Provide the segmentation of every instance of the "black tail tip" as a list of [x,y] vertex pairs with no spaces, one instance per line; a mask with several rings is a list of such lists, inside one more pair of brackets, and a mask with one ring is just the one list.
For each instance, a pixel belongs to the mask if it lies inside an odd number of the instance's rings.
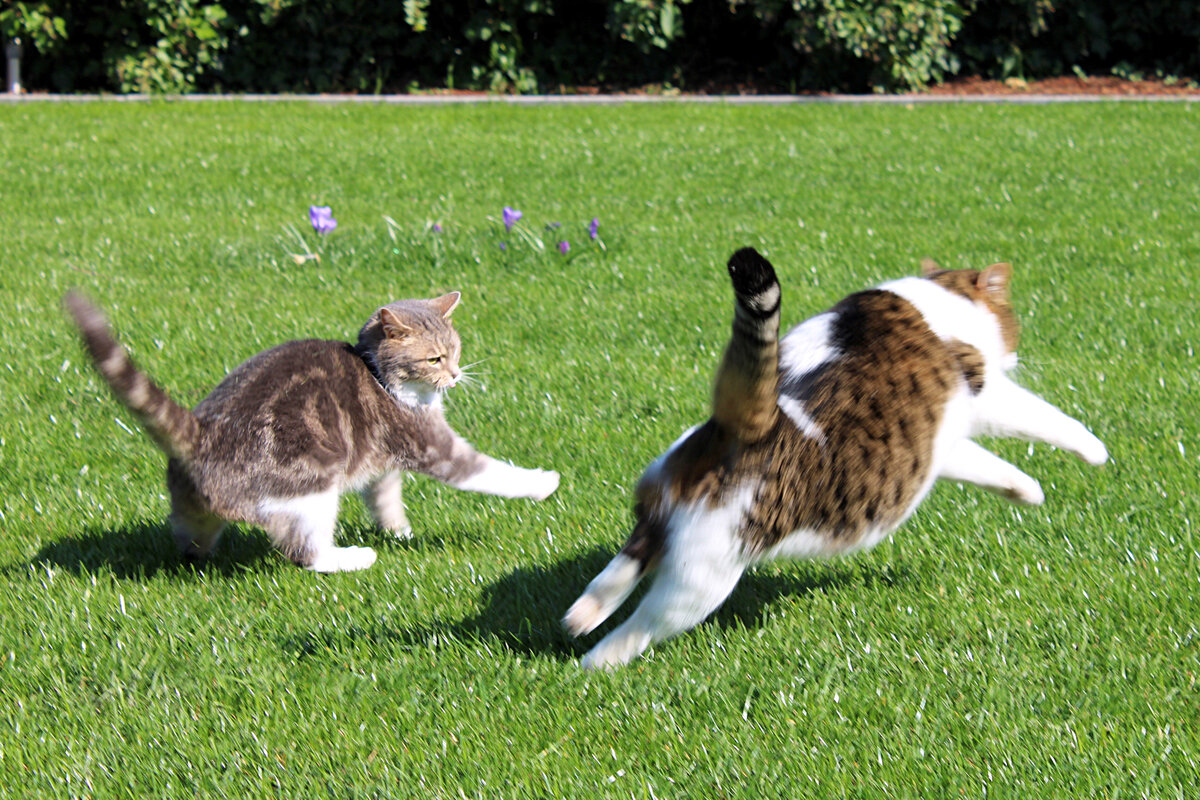
[[742,294],[754,294],[777,282],[773,265],[752,247],[745,247],[734,253],[729,259],[728,268],[735,292]]

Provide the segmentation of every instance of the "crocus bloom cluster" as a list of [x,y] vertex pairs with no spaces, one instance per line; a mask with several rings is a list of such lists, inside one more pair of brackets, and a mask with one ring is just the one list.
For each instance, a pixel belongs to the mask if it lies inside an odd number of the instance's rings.
[[315,231],[319,234],[324,235],[334,230],[337,226],[337,220],[333,218],[330,206],[310,206],[309,213],[310,217],[310,221]]
[[[517,222],[523,218],[523,212],[510,206],[504,206],[501,219],[507,234],[513,232]],[[593,217],[587,225],[586,229],[591,240],[602,250],[606,249],[598,234],[599,224],[599,217]],[[546,249],[543,240],[522,227],[517,229],[517,233],[536,249],[540,251]],[[557,239],[563,226],[562,222],[552,221],[545,224],[545,231]],[[555,246],[560,254],[567,255],[571,250],[571,243],[566,239],[559,239]],[[507,242],[499,242],[499,248],[503,251],[509,250]]]

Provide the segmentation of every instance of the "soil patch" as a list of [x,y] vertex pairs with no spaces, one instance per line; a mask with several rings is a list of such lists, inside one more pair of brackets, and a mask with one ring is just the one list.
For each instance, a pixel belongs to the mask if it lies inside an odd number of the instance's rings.
[[1168,82],[1156,79],[1142,80],[1129,80],[1113,76],[1078,77],[1074,76],[1062,76],[1040,80],[1010,79],[1006,81],[991,80],[975,77],[956,79],[924,90],[921,94],[946,95],[1089,95],[1115,96],[1191,95],[1200,96],[1200,85],[1189,81]]

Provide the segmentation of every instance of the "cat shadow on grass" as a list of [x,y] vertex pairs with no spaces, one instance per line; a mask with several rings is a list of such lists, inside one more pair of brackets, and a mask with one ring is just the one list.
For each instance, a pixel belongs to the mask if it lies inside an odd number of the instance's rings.
[[88,528],[79,533],[44,545],[31,561],[32,566],[46,565],[78,575],[108,572],[121,580],[147,580],[159,573],[209,572],[219,574],[236,574],[260,568],[263,561],[274,558],[275,550],[265,535],[255,529],[245,530],[235,525],[227,526],[212,556],[202,561],[192,561],[184,558],[175,545],[170,526],[164,521],[139,521],[113,528]]
[[[468,618],[401,630],[378,624],[315,630],[286,640],[282,647],[302,659],[368,648],[380,656],[392,651],[439,647],[448,643],[469,647],[475,643],[522,657],[548,656],[565,662],[578,658],[634,610],[653,581],[651,575],[604,624],[582,639],[574,639],[561,627],[562,614],[613,556],[612,550],[599,548],[548,566],[521,567],[498,579],[482,592],[480,612]],[[785,596],[796,597],[839,590],[856,585],[894,584],[905,579],[894,567],[835,561],[786,564],[746,573],[726,603],[701,625],[716,625],[722,628],[754,628],[763,624],[768,606]]]
[[[153,521],[144,520],[110,528],[92,527],[44,545],[27,566],[45,565],[75,574],[95,574],[104,571],[121,580],[147,580],[162,572],[169,574],[198,573],[233,575],[258,570],[271,561],[286,563],[264,532],[253,526],[230,523],[224,529],[212,554],[205,559],[193,560],[183,557],[175,544],[170,526],[165,520]],[[454,530],[442,535],[423,535],[417,540],[399,541],[371,526],[363,528],[348,524],[338,526],[338,543],[365,545],[385,550],[390,547],[412,550],[437,549],[474,540],[467,532]],[[25,570],[27,565],[12,565],[5,570]]]

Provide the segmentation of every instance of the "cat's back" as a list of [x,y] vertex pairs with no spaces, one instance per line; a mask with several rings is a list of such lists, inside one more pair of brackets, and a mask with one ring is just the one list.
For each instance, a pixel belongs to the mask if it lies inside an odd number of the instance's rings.
[[866,423],[869,435],[883,434],[871,421],[898,417],[934,417],[957,384],[958,366],[952,351],[931,327],[922,311],[905,297],[882,287],[851,294],[825,313],[798,326],[784,338],[781,347],[779,390],[781,410],[791,418],[797,404],[803,407],[807,422],[816,423],[825,442],[838,442],[858,438],[859,423]]
[[371,467],[387,432],[396,429],[399,410],[351,344],[340,341],[293,340],[259,353],[234,369],[194,410],[204,433],[195,468],[204,474],[231,473],[272,479],[291,472],[319,475],[349,474]]
[[796,530],[809,530],[849,547],[871,545],[871,538],[900,524],[931,483],[935,450],[950,399],[963,387],[962,366],[954,351],[936,334],[917,305],[895,292],[880,288],[852,294],[826,312],[797,326],[781,341],[778,417],[772,435],[746,455],[750,462],[760,464],[764,474],[749,519],[747,535],[758,548],[769,549]]
[[241,419],[260,418],[299,405],[345,400],[354,401],[374,382],[370,370],[349,343],[338,341],[306,339],[288,341],[254,355],[232,370],[194,410],[200,419],[214,423],[230,416]]

